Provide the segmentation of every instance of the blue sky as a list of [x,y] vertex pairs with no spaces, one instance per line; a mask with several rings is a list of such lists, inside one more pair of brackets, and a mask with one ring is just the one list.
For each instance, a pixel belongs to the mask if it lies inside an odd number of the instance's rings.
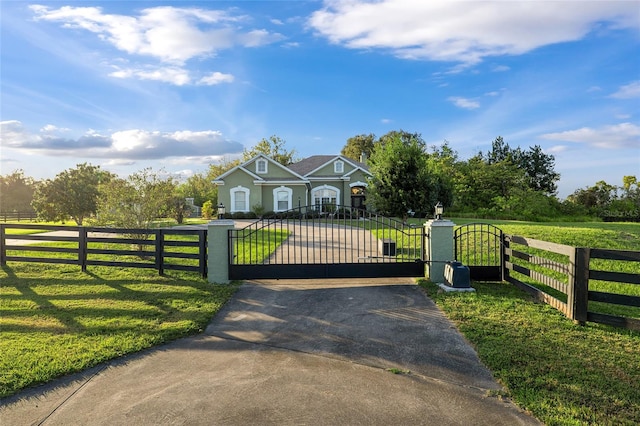
[[334,0],[328,1],[149,1],[56,2],[1,1],[0,137],[1,151],[0,175],[19,169],[36,178],[47,178],[85,161],[124,176],[147,167],[184,177],[203,171],[223,157],[236,158],[264,137],[278,135],[301,157],[317,154],[337,154],[352,135],[373,133],[380,136],[392,130],[417,131],[430,146],[447,140],[463,159],[488,149],[498,135],[513,147],[539,146],[555,156],[560,198],[600,180],[621,186],[623,175],[640,175],[640,1],[487,1]]

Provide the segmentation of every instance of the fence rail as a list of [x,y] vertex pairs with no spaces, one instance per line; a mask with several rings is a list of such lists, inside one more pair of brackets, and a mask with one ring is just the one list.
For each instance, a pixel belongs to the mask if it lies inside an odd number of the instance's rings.
[[597,259],[630,262],[640,262],[640,252],[632,251],[574,247],[512,235],[505,235],[503,244],[504,256],[504,276],[506,281],[513,284],[532,295],[538,300],[548,304],[562,312],[568,317],[580,323],[588,321],[621,327],[640,331],[640,319],[591,311],[588,302],[598,302],[621,306],[640,307],[640,296],[627,295],[593,290],[589,290],[591,280],[605,281],[629,285],[640,285],[640,274],[594,269],[590,267],[592,259]]
[[3,222],[12,221],[33,221],[37,219],[37,215],[35,211],[14,211],[8,212],[3,210],[0,214],[0,218]]
[[[79,265],[84,272],[88,266],[100,266],[157,269],[159,274],[163,275],[165,270],[176,270],[198,272],[202,277],[207,277],[207,229],[135,229],[67,226],[0,224],[0,265],[5,266],[9,261],[65,264]],[[38,242],[54,242],[75,243],[73,247],[41,246]],[[120,245],[135,245],[138,249],[105,248],[105,244]],[[36,256],[32,253],[60,253],[68,255],[64,257]],[[183,240],[167,239],[167,237],[179,235],[197,237],[192,240]],[[8,229],[18,229],[36,233],[28,234],[7,234]],[[190,259],[190,265],[166,261],[170,259]],[[168,251],[167,247],[182,248],[189,251]],[[133,259],[120,260],[121,255]],[[109,261],[99,257],[110,256]],[[29,255],[18,255],[21,251]]]

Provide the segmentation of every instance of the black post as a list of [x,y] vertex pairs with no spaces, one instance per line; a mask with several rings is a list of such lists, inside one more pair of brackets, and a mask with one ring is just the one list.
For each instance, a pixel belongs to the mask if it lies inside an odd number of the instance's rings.
[[87,268],[87,231],[85,227],[79,227],[78,231],[79,235],[78,242],[78,261],[81,266],[82,272],[86,272]]
[[155,237],[155,247],[156,267],[160,276],[164,276],[164,261],[163,257],[164,245],[164,234],[162,229],[154,231]]
[[5,226],[1,224],[0,225],[0,266],[6,266],[6,237]]
[[208,271],[207,268],[207,230],[199,230],[198,234],[199,242],[199,272],[203,278],[207,278]]

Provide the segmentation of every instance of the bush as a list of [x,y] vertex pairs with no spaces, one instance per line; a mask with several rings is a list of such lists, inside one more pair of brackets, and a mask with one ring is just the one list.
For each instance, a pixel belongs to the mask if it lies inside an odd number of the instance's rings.
[[202,207],[202,216],[203,218],[208,220],[212,219],[214,210],[213,205],[213,201],[209,200],[205,202],[204,203]]

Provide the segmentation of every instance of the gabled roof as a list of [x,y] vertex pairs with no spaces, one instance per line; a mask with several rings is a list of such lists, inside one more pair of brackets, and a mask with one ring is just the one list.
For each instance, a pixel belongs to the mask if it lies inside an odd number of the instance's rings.
[[338,159],[350,164],[355,168],[359,168],[368,173],[370,173],[368,168],[365,164],[345,157],[341,155],[314,155],[292,164],[287,167],[301,176],[306,176],[325,166],[326,165],[331,162]]
[[266,176],[260,176],[248,170],[246,166],[247,166],[255,161],[259,158],[262,158],[266,160],[270,163],[292,174],[294,178],[304,180],[304,177],[300,175],[293,170],[279,163],[267,156],[263,154],[259,154],[247,161],[229,170],[216,178],[215,178],[213,182],[219,182],[229,175],[233,173],[237,170],[240,170],[248,174],[256,180],[260,181],[264,181],[269,178]]

